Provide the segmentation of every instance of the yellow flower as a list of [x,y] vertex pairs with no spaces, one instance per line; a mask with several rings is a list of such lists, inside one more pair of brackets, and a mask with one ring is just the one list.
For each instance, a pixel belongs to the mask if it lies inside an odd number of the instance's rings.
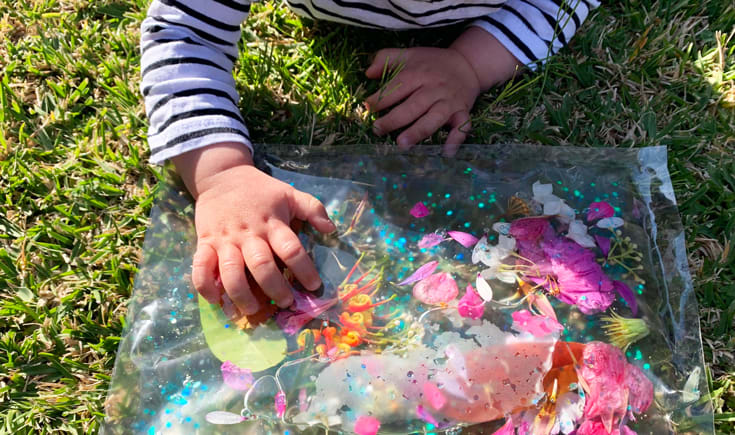
[[620,348],[624,351],[633,343],[643,338],[648,335],[650,331],[647,324],[643,319],[631,318],[627,318],[620,316],[612,312],[610,316],[605,316],[600,319],[607,323],[603,326],[612,344]]

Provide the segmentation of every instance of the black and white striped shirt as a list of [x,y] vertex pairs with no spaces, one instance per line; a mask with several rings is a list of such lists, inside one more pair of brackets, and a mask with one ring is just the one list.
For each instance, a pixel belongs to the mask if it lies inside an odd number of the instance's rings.
[[[233,65],[237,58],[241,24],[247,17],[251,0],[154,0],[142,25],[141,47],[142,53],[142,80],[141,87],[150,124],[148,135],[152,163],[159,163],[179,154],[218,142],[230,141],[242,143],[253,149],[248,132],[237,105],[238,97],[232,72]],[[446,25],[466,21],[489,32],[521,62],[531,68],[566,45],[592,9],[599,5],[598,0],[287,0],[288,5],[297,13],[316,19],[329,20],[358,26],[399,30]]]

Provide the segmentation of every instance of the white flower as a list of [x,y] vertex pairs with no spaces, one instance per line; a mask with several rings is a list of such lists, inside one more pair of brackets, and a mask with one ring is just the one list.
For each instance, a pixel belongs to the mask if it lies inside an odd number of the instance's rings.
[[543,205],[543,215],[548,216],[557,216],[561,222],[568,223],[575,219],[576,214],[574,210],[562,199],[553,194],[553,186],[550,184],[542,184],[537,181],[532,186],[534,202],[535,201]]
[[491,287],[487,281],[478,273],[476,280],[476,289],[481,298],[487,302],[492,301],[493,296],[493,292]]
[[515,271],[507,270],[501,270],[501,262],[484,270],[479,274],[486,279],[496,279],[500,281],[505,283],[512,284],[517,282],[517,274]]
[[573,240],[583,247],[588,248],[594,248],[596,245],[595,240],[588,234],[586,225],[582,221],[578,220],[574,220],[570,222],[567,237]]
[[493,224],[492,229],[496,232],[501,235],[506,236],[510,233],[511,224],[506,222],[497,222]]

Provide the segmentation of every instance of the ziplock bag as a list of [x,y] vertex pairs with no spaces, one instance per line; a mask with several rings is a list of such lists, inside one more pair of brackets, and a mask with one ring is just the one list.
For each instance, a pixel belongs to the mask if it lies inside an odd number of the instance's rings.
[[466,145],[455,159],[441,158],[437,147],[423,147],[409,155],[378,147],[270,147],[261,162],[263,170],[322,201],[338,231],[326,236],[304,225],[298,235],[320,271],[324,286],[315,293],[304,291],[285,267],[284,276],[294,287],[295,305],[282,311],[262,295],[259,315],[244,318],[225,296],[220,304],[208,304],[191,285],[191,259],[196,246],[192,203],[179,184],[162,184],[154,207],[106,405],[103,433],[317,433],[327,431],[364,434],[397,433],[602,434],[606,433],[713,434],[713,414],[705,379],[697,305],[687,265],[684,238],[663,147],[632,149],[599,149],[518,145]]

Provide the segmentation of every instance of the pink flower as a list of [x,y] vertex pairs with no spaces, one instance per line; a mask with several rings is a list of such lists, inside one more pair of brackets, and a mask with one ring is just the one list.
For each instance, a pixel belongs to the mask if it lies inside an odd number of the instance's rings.
[[515,435],[515,433],[513,421],[511,417],[508,417],[504,425],[492,434],[493,435]]
[[423,420],[436,426],[438,426],[438,423],[436,419],[421,405],[417,405],[416,412],[418,417]]
[[418,202],[411,208],[410,213],[411,215],[416,218],[422,218],[428,216],[430,213],[430,209],[427,207],[421,202]]
[[592,222],[600,219],[612,217],[614,216],[615,212],[614,208],[608,203],[603,201],[604,202],[594,202],[590,204],[588,213],[587,214],[587,221]]
[[418,281],[422,280],[429,276],[435,271],[438,266],[438,261],[431,261],[418,268],[415,272],[403,281],[398,284],[399,286],[411,284]]
[[376,435],[381,425],[379,420],[374,417],[368,416],[362,416],[357,419],[354,430],[356,434],[361,435]]
[[[626,361],[621,350],[614,346],[599,342],[591,342],[586,345],[583,354],[583,365],[579,372],[580,377],[585,381],[587,391],[585,408],[583,417],[587,420],[578,431],[578,434],[616,433],[625,434],[635,433],[623,425],[620,429],[616,428],[626,414],[634,419],[634,414],[645,412],[651,404],[653,399],[653,386],[651,382],[640,369]],[[596,432],[601,429],[607,432]]]
[[243,369],[229,361],[224,361],[221,366],[221,371],[224,383],[229,387],[236,390],[245,391],[250,389],[254,381],[254,378],[250,369]]
[[537,337],[542,337],[552,333],[561,331],[565,328],[554,319],[545,316],[535,315],[525,309],[519,311],[513,312],[512,315],[514,321],[513,328],[520,331],[528,332]]
[[550,225],[547,217],[531,217],[527,218],[523,218],[512,221],[510,229],[510,235],[517,240],[536,241],[550,229]]
[[457,231],[450,231],[446,234],[466,248],[470,248],[474,246],[479,240],[479,239],[471,234],[465,232]]
[[483,299],[476,293],[472,285],[468,285],[465,294],[460,300],[458,306],[458,311],[461,316],[476,319],[482,317],[485,308]]
[[298,333],[307,323],[332,307],[339,301],[337,298],[323,300],[299,291],[293,291],[294,303],[288,310],[279,311],[276,315],[276,322],[283,331],[290,335]]
[[443,235],[438,233],[431,233],[423,236],[421,240],[418,243],[418,247],[421,249],[427,249],[435,246],[443,242],[445,239]]
[[456,283],[450,274],[443,272],[431,275],[417,283],[413,288],[413,296],[420,301],[427,304],[436,305],[449,302],[457,297],[458,293],[458,288]]
[[611,239],[607,237],[605,237],[598,235],[594,235],[594,238],[597,244],[601,250],[603,254],[604,257],[607,257],[608,253],[609,253],[611,245]]
[[447,402],[447,400],[441,391],[436,385],[431,382],[425,382],[423,389],[423,393],[425,398],[433,409],[440,410],[444,407]]

